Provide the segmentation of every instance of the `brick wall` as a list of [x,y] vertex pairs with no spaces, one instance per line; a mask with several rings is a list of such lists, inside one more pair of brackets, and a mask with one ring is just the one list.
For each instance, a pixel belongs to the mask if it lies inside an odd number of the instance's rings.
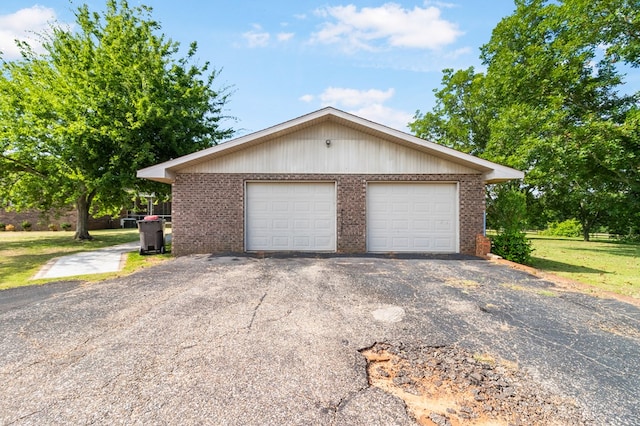
[[199,253],[228,252],[242,252],[244,244],[244,180],[242,175],[214,174],[178,174],[172,188],[172,252],[176,255]]
[[[66,222],[72,225],[71,231],[76,229],[77,216],[75,210],[64,212],[58,214],[52,213],[45,215],[36,210],[28,210],[19,212],[0,209],[0,222],[7,225],[11,224],[15,226],[16,230],[22,230],[21,224],[24,220],[31,222],[33,231],[44,231],[48,230],[48,225],[52,224],[56,226],[58,230],[61,230],[61,224]],[[90,218],[88,226],[90,230],[120,228],[120,223],[119,219],[113,219],[108,216],[97,218]]]
[[480,175],[377,175],[249,174],[178,174],[173,185],[172,224],[172,251],[177,256],[199,253],[244,252],[244,185],[246,181],[270,180],[275,181],[335,181],[337,185],[337,251],[343,253],[364,253],[366,249],[366,183],[379,181],[396,182],[458,182],[460,199],[460,253],[475,255],[476,251],[476,235],[483,232],[483,215],[485,207],[484,185]]
[[476,251],[475,255],[478,257],[487,258],[489,253],[491,252],[491,240],[487,237],[479,233],[476,238]]

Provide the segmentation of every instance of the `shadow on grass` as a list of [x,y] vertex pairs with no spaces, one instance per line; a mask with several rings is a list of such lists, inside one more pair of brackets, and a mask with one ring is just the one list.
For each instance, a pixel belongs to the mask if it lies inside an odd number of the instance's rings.
[[609,274],[610,272],[602,270],[576,265],[560,262],[532,256],[530,264],[535,268],[552,272],[578,273],[589,274]]
[[633,257],[640,257],[640,246],[636,245],[618,244],[601,244],[600,246],[588,247],[582,246],[573,248],[568,246],[567,249],[585,252],[602,253],[614,256]]
[[4,259],[0,268],[0,290],[12,287],[19,283],[24,286],[29,279],[33,275],[52,258],[57,256],[49,254],[44,255],[32,254],[25,254],[10,257]]
[[534,236],[528,238],[533,241],[540,241],[542,245],[547,241],[553,241],[563,244],[559,247],[563,249],[599,253],[604,253],[617,256],[637,257],[640,256],[640,244],[637,243],[623,242],[616,240],[594,240],[586,242],[581,240],[557,237],[538,237]]

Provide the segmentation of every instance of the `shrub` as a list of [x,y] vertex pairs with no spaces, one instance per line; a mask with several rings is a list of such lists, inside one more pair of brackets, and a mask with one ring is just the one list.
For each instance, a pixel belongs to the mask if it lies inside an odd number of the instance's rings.
[[0,222],[0,231],[5,231],[6,225],[5,223]]
[[618,238],[620,242],[627,243],[640,243],[640,234],[631,234],[633,235],[628,235],[622,236]]
[[69,231],[71,228],[71,224],[66,222],[62,222],[64,223],[61,223],[61,229],[65,231]]
[[58,230],[57,225],[53,224],[49,224],[48,227],[49,230],[52,231],[56,231]]
[[15,226],[11,224],[8,224],[5,226],[5,230],[8,231],[15,231]]
[[529,263],[531,259],[531,254],[533,250],[531,246],[531,242],[527,239],[525,234],[521,232],[514,232],[510,233],[502,233],[491,237],[492,243],[492,253],[498,255],[507,260],[518,263],[523,264]]
[[524,231],[527,227],[526,218],[527,212],[526,195],[517,188],[514,188],[508,185],[496,185],[489,193],[487,201],[487,227],[497,230],[498,232],[511,234]]
[[22,229],[26,231],[30,231],[32,227],[32,223],[27,220],[24,220],[21,224]]
[[578,220],[574,219],[570,219],[562,222],[555,222],[549,223],[547,229],[541,232],[541,235],[552,236],[574,237],[578,237],[582,235],[583,228],[581,224]]

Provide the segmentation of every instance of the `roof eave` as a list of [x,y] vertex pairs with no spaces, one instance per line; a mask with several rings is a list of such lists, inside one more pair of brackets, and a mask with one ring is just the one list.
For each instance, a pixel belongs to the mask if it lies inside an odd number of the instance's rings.
[[484,174],[483,178],[486,184],[493,184],[506,182],[512,180],[520,180],[524,179],[524,172],[514,169],[502,166],[496,168],[491,171]]
[[152,166],[144,169],[138,170],[136,176],[140,178],[146,179],[163,183],[170,184],[174,182],[175,178],[175,172],[172,171],[165,167],[161,167],[166,163],[163,163],[158,165]]

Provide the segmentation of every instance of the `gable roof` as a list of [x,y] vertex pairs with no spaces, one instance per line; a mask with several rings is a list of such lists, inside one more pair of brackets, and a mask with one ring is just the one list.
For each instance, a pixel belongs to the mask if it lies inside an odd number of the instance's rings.
[[489,183],[497,183],[525,177],[523,172],[504,166],[437,144],[342,111],[331,107],[327,107],[269,128],[225,142],[215,146],[137,171],[137,177],[167,183],[172,183],[177,173],[182,169],[268,141],[326,121],[332,121],[366,134],[411,148],[425,153],[478,171],[483,174],[484,182]]

